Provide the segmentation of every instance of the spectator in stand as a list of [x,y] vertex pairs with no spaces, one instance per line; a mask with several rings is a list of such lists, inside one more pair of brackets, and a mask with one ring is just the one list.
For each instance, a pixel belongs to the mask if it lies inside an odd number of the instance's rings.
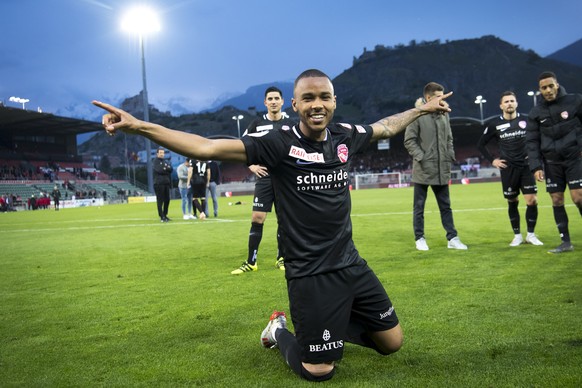
[[[454,225],[453,215],[450,203],[449,184],[451,177],[451,165],[455,158],[452,131],[450,125],[448,112],[434,112],[423,116],[411,123],[406,129],[404,141],[404,145],[413,159],[412,181],[414,184],[413,224],[417,250],[425,251],[429,249],[424,233],[424,211],[429,185],[434,193],[440,211],[441,221],[446,233],[449,249],[467,250],[467,246],[460,241]],[[414,106],[418,107],[436,98],[441,98],[444,94],[444,87],[437,83],[431,82],[424,86],[423,97],[418,99]]]
[[206,203],[205,212],[209,216],[209,196],[212,200],[214,217],[218,217],[218,208],[217,187],[221,182],[221,175],[220,168],[217,162],[210,160],[208,163],[208,168],[210,171],[210,179],[206,195],[207,199]]

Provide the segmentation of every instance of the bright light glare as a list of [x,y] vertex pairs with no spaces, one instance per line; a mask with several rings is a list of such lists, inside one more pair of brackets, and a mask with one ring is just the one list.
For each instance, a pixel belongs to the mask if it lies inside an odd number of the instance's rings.
[[149,32],[155,32],[159,31],[161,27],[159,21],[155,12],[149,8],[141,6],[132,9],[126,13],[124,18],[122,20],[122,30],[140,34],[145,34]]

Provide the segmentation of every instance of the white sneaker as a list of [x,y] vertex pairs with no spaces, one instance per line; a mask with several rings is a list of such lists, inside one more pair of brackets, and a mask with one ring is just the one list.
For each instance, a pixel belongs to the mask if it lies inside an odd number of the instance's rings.
[[197,217],[191,214],[189,214],[188,217],[190,219],[197,219]]
[[523,238],[521,234],[516,234],[513,239],[509,245],[509,246],[514,247],[521,245],[523,242]]
[[416,249],[422,251],[428,251],[429,249],[429,248],[426,241],[424,237],[422,237],[417,240],[416,241]]
[[526,242],[527,243],[538,246],[544,245],[538,238],[534,233],[528,233],[525,240]]
[[187,215],[183,215],[183,219],[185,220],[189,220],[191,218]]
[[455,237],[448,241],[448,248],[450,249],[467,250],[468,248],[465,244],[464,245],[458,237]]
[[202,220],[206,219],[206,216],[204,212],[201,212],[199,216],[200,220]]
[[270,317],[268,324],[261,334],[261,338],[260,341],[263,347],[268,348],[272,348],[277,347],[277,341],[275,335],[276,330],[281,329],[287,329],[286,320],[286,316],[284,312],[274,311]]

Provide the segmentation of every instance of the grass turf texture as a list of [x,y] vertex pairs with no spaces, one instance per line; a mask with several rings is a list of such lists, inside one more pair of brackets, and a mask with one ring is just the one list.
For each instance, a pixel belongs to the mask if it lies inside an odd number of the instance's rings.
[[[259,254],[259,271],[238,276],[229,275],[246,257],[252,198],[236,197],[245,204],[229,206],[231,199],[221,198],[219,219],[182,221],[179,200],[170,205],[170,224],[159,223],[154,203],[0,214],[2,249],[0,264],[0,386],[310,386],[292,373],[276,350],[262,349],[258,339],[273,309],[288,309],[284,273],[274,268],[276,252],[276,221],[273,213],[268,217]],[[384,284],[396,308],[405,333],[405,346],[396,354],[383,358],[371,350],[348,344],[331,385],[345,387],[541,386],[573,387],[582,385],[582,225],[578,211],[567,199],[574,252],[555,256],[546,252],[560,243],[548,196],[540,186],[537,234],[546,245],[508,247],[513,236],[499,182],[450,186],[456,226],[469,251],[448,250],[433,194],[429,195],[425,217],[429,252],[415,251],[412,227],[412,188],[352,191],[352,214],[355,244]],[[523,199],[520,204],[523,233],[525,208]]]

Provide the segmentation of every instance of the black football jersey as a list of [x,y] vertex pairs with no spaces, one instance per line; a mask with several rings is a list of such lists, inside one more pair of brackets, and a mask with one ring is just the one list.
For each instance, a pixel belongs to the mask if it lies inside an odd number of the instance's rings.
[[284,129],[290,129],[294,123],[289,118],[286,113],[283,113],[281,120],[276,121],[272,121],[269,119],[267,114],[263,114],[260,118],[255,119],[247,128],[243,134],[243,137],[249,134],[261,132],[266,131]]
[[372,128],[368,126],[345,124],[330,124],[326,130],[325,140],[318,142],[306,138],[300,131],[298,126],[278,131],[263,131],[248,135],[242,139],[246,149],[248,164],[264,164],[270,171],[276,198],[281,240],[285,250],[286,275],[288,279],[333,271],[355,264],[362,260],[357,251],[352,240],[351,207],[349,188],[349,175],[351,159],[354,155],[363,151],[369,143],[372,135]]
[[205,161],[194,161],[193,159],[192,163],[193,171],[192,170],[191,183],[192,185],[201,184],[205,184],[207,181],[207,173],[208,163]]
[[518,113],[517,117],[511,120],[505,120],[502,115],[491,121],[485,129],[478,143],[478,148],[485,158],[491,162],[495,159],[489,150],[487,146],[494,139],[498,142],[499,158],[507,161],[509,165],[520,167],[527,166],[526,134],[527,120]]

